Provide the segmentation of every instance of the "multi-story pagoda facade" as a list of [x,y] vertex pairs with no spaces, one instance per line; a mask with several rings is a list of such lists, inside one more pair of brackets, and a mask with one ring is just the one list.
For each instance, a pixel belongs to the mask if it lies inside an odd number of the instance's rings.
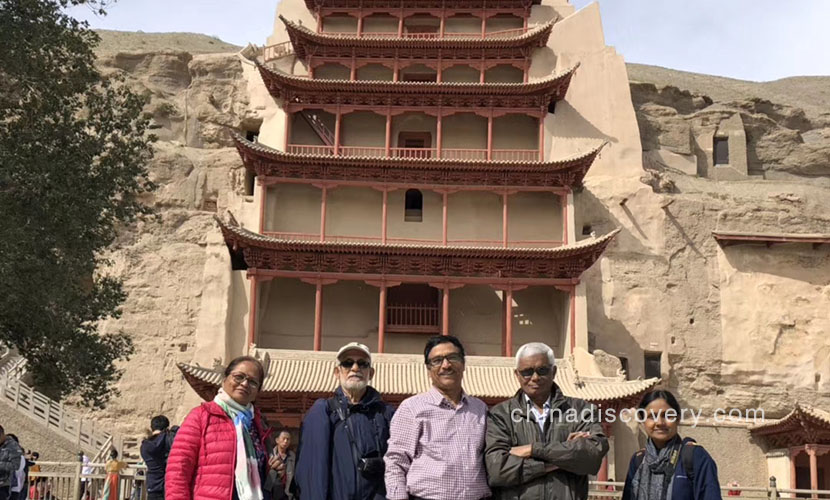
[[[334,351],[349,341],[363,342],[376,354],[376,388],[392,403],[429,388],[421,354],[428,335],[451,334],[461,338],[469,355],[464,387],[492,404],[511,396],[517,389],[511,355],[525,342],[541,341],[551,345],[560,361],[557,381],[565,392],[605,406],[630,406],[659,379],[626,381],[622,374],[604,376],[588,351],[587,304],[583,273],[596,263],[618,232],[610,223],[600,235],[576,226],[575,203],[585,177],[603,150],[621,139],[590,131],[573,116],[580,111],[568,102],[582,63],[571,56],[559,58],[549,41],[572,8],[563,0],[548,4],[517,0],[283,0],[272,42],[248,67],[258,73],[273,110],[256,131],[231,132],[252,187],[251,197],[233,213],[217,218],[233,272],[224,339],[226,358],[248,351],[267,360],[269,375],[257,404],[287,427],[298,427],[304,411],[334,388]],[[187,381],[206,399],[214,394],[222,378],[214,369],[182,364]]]

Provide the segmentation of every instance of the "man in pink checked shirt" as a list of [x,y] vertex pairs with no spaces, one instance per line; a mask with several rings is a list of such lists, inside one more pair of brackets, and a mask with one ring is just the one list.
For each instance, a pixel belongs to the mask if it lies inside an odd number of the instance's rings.
[[433,386],[428,392],[411,397],[403,401],[391,421],[387,453],[384,458],[386,467],[385,475],[386,495],[389,500],[480,500],[490,497],[483,457],[485,441],[487,406],[484,402],[465,393],[462,388],[465,360],[464,347],[454,336],[437,336],[428,339],[424,352],[425,365]]

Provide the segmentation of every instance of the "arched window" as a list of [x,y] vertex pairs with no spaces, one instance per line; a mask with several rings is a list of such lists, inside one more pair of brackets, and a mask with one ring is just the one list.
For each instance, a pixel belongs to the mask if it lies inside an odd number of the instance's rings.
[[423,214],[423,195],[418,189],[408,189],[405,194],[405,215],[404,220],[408,222],[422,222]]

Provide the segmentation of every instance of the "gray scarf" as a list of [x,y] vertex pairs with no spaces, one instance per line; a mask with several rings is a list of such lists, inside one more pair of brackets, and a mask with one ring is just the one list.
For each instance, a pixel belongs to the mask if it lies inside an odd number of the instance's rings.
[[[634,494],[634,500],[671,500],[671,493],[675,469],[679,456],[679,452],[682,441],[678,435],[666,445],[658,451],[651,439],[648,439],[644,458],[632,481],[632,490]],[[666,490],[665,498],[663,495],[664,486]]]

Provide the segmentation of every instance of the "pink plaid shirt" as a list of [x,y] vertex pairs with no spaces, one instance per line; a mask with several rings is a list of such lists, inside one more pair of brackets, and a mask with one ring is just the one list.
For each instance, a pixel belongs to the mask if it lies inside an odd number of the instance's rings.
[[391,421],[387,453],[384,458],[386,466],[385,479],[388,500],[405,500],[411,495],[431,500],[477,500],[491,496],[487,481],[483,456],[485,444],[487,405],[480,400],[464,394],[457,408],[445,399],[437,389],[433,388],[428,392],[411,397],[403,401]]

